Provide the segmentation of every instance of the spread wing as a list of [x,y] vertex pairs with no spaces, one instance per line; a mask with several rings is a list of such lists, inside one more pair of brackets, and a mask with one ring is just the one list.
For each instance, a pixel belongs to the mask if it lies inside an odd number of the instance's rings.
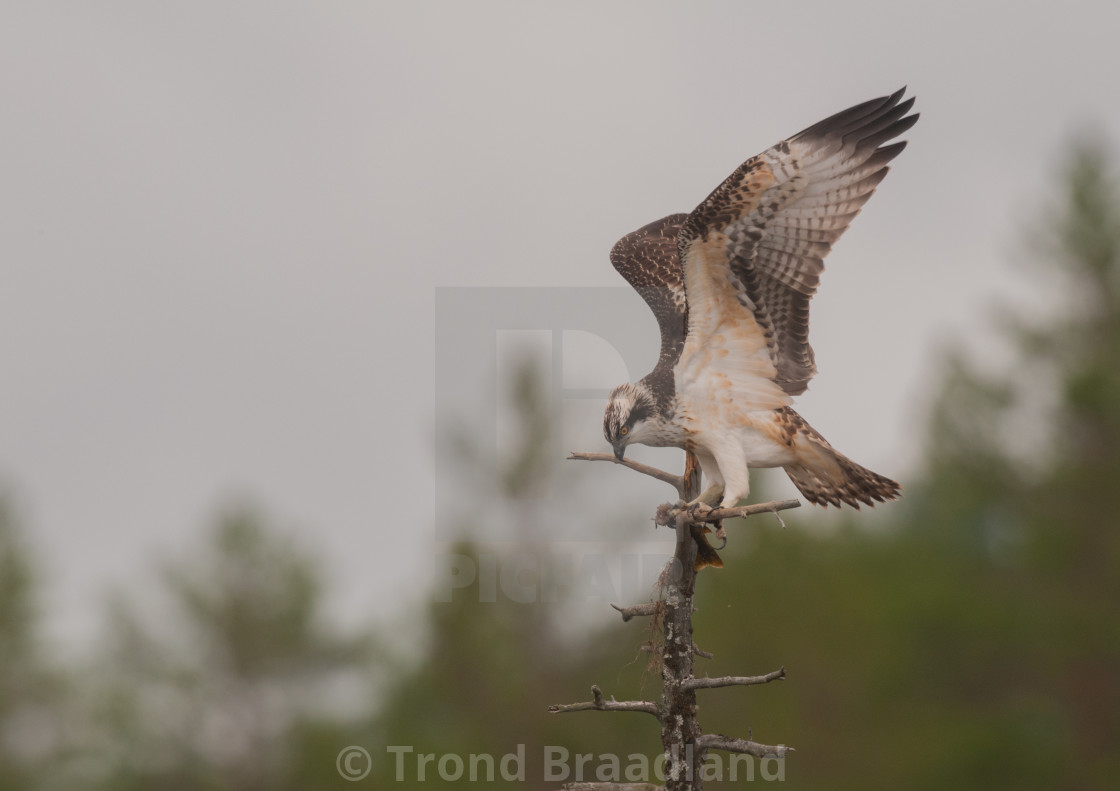
[[771,407],[803,392],[817,369],[808,339],[810,298],[816,291],[825,256],[888,172],[887,163],[902,151],[906,142],[883,145],[912,127],[919,115],[907,115],[915,100],[900,101],[905,89],[892,95],[860,104],[810,127],[744,163],[688,216],[678,240],[689,306],[688,336],[681,363],[695,375],[701,367],[725,368],[733,384],[744,385]]
[[656,372],[670,376],[685,344],[688,311],[682,271],[678,255],[677,237],[688,215],[674,214],[649,224],[625,236],[616,243],[609,255],[613,266],[641,296],[651,309],[658,323],[661,336],[661,346]]

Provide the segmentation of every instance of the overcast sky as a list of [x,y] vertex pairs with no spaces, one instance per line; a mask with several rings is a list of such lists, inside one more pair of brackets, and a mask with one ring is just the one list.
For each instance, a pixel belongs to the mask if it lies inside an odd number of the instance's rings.
[[[927,3],[920,6],[867,0],[809,3],[449,3],[309,2],[58,3],[6,3],[0,28],[0,267],[0,485],[11,495],[46,573],[51,634],[64,640],[93,633],[106,586],[151,574],[152,560],[192,548],[223,504],[248,499],[300,536],[332,568],[332,600],[351,615],[388,615],[404,580],[431,566],[435,439],[436,289],[443,286],[617,287],[607,254],[616,238],[662,215],[691,209],[745,158],[835,111],[908,85],[922,115],[892,173],[830,257],[812,318],[820,374],[797,408],[840,449],[876,470],[901,478],[912,463],[931,368],[947,338],[983,337],[985,307],[1005,295],[1022,294],[1020,234],[1046,202],[1067,141],[1086,125],[1120,141],[1120,12],[1114,2]],[[374,576],[369,559],[385,552],[386,507],[410,514],[397,577]],[[601,450],[598,404],[569,439]]]

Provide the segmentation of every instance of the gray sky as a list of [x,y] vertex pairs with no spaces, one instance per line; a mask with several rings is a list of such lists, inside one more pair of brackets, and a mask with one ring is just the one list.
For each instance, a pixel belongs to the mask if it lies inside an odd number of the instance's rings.
[[[152,560],[192,547],[223,503],[246,498],[301,535],[332,568],[333,597],[343,613],[390,615],[404,582],[430,566],[433,495],[435,288],[442,286],[619,286],[606,254],[617,237],[666,213],[689,210],[747,157],[833,112],[908,84],[922,116],[894,170],[831,256],[813,315],[813,340],[821,372],[798,407],[837,447],[873,468],[899,477],[912,463],[931,365],[946,338],[984,334],[984,310],[994,299],[1022,294],[1019,236],[1048,198],[1064,142],[1089,123],[1120,141],[1120,11],[1110,2],[904,4],[858,0],[842,3],[419,3],[321,2],[8,3],[0,27],[0,96],[3,108],[0,187],[0,484],[12,494],[47,574],[51,634],[65,640],[93,633],[106,586],[150,573]],[[395,502],[420,538],[404,542],[398,577],[374,577],[369,559],[385,553],[386,508]],[[567,439],[601,449],[596,406]]]

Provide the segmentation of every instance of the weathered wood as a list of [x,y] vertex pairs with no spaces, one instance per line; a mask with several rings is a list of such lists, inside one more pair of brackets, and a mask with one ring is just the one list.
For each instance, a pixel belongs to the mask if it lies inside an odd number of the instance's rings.
[[[783,758],[790,747],[763,745],[751,740],[704,734],[697,718],[697,689],[764,684],[785,678],[785,668],[760,676],[694,677],[693,668],[694,656],[709,656],[693,642],[693,599],[697,577],[696,558],[702,542],[713,553],[698,525],[763,513],[774,513],[801,505],[796,499],[729,508],[687,507],[680,503],[660,506],[655,521],[676,531],[674,555],[659,577],[657,601],[626,607],[612,604],[625,621],[638,616],[651,617],[651,630],[661,632],[660,645],[656,639],[642,649],[659,654],[662,690],[659,702],[605,700],[599,687],[592,686],[593,701],[548,707],[551,713],[592,710],[611,711],[638,711],[655,715],[661,724],[661,740],[665,758],[665,786],[647,783],[577,782],[561,786],[567,791],[701,791],[701,769],[709,749]],[[700,493],[701,471],[696,456],[687,453],[684,475],[678,476],[629,460],[620,461],[608,454],[574,453],[568,458],[584,460],[602,460],[620,464],[675,486],[682,501],[694,501]]]
[[548,711],[552,713],[561,713],[590,710],[613,711],[636,711],[658,716],[658,708],[654,703],[643,701],[626,701],[604,700],[600,687],[592,685],[593,701],[570,704],[556,704],[549,706]]
[[744,677],[740,676],[712,677],[696,677],[686,680],[685,685],[692,689],[707,689],[738,685],[746,686],[764,684],[776,680],[785,680],[785,667],[779,669],[765,675]]
[[630,459],[618,459],[611,454],[597,453],[585,453],[572,452],[567,458],[571,460],[600,461],[606,461],[623,466],[671,485],[676,488],[681,499],[694,499],[691,497],[684,497],[685,482],[683,476],[678,476]]
[[620,613],[624,622],[631,620],[633,617],[644,616],[652,616],[657,614],[660,606],[654,602],[643,603],[643,604],[628,606],[621,606],[614,604],[610,605]]
[[795,499],[776,501],[725,508],[707,509],[699,508],[691,514],[688,507],[678,504],[666,503],[659,507],[654,521],[662,526],[675,526],[682,523],[688,524],[711,523],[729,519],[773,512],[777,517],[778,511],[801,507],[800,501]]
[[747,754],[757,757],[775,756],[783,759],[788,751],[794,751],[794,748],[783,745],[768,745],[760,744],[749,739],[738,739],[716,734],[710,734],[699,737],[699,744],[704,750],[711,749],[718,749],[726,751]]
[[[665,791],[683,791],[699,788],[702,751],[695,746],[702,731],[697,718],[696,693],[685,684],[692,677],[693,657],[693,598],[696,579],[695,564],[697,545],[687,522],[682,521],[676,528],[676,544],[673,559],[662,575],[661,586],[663,641],[661,659],[662,693],[659,714],[662,744],[665,756]],[[700,475],[687,475],[690,464],[698,468],[691,453],[686,464],[686,477],[694,491],[687,491],[682,499],[691,500],[699,494]]]

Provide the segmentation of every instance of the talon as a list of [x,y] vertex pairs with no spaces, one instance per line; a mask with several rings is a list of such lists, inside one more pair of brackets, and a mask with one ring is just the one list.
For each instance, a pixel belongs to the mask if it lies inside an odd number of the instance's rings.
[[[703,516],[711,512],[712,508],[705,503],[697,501],[690,504],[687,511],[689,518],[693,521],[702,521]],[[697,519],[697,514],[700,514],[701,519]]]
[[715,549],[722,550],[726,547],[727,541],[726,531],[723,524],[723,520],[719,520],[716,524],[717,528],[715,532],[715,537],[721,540],[721,544]]

